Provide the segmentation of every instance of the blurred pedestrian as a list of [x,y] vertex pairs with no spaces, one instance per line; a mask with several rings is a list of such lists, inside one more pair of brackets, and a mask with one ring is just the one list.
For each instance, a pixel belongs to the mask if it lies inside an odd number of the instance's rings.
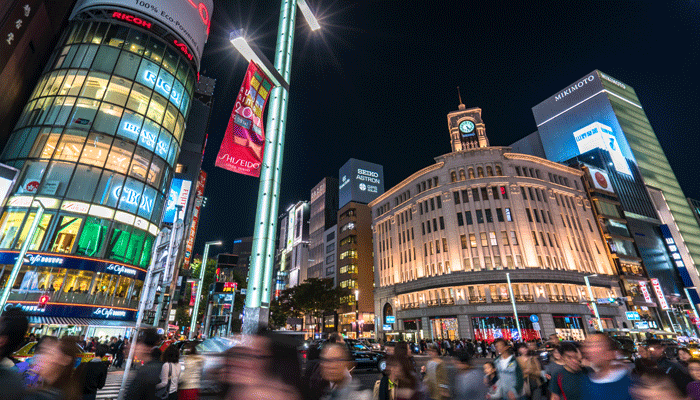
[[306,366],[302,380],[304,398],[307,400],[319,400],[328,386],[328,382],[324,380],[321,374],[321,364],[320,357],[321,349],[319,345],[312,344],[308,346]]
[[330,383],[329,388],[322,398],[324,400],[368,400],[373,396],[370,391],[361,391],[359,382],[355,381],[350,374],[350,370],[352,362],[349,352],[346,346],[336,343],[328,343],[323,348],[321,354],[321,370],[323,378]]
[[122,362],[123,364],[125,343],[126,339],[122,339],[120,335],[117,340],[114,358],[114,361],[113,366],[116,368],[122,368]]
[[387,357],[386,362],[387,364],[386,373],[381,379],[376,381],[374,386],[373,395],[373,400],[392,400],[396,399],[419,400],[424,398],[428,395],[423,389],[418,375],[413,364],[405,351],[398,351],[393,355]]
[[487,393],[485,398],[493,399],[498,398],[497,385],[496,385],[498,378],[496,367],[493,362],[487,361],[483,366],[484,375],[483,382],[486,388]]
[[14,368],[20,373],[25,389],[37,388],[41,386],[41,379],[39,371],[43,363],[42,360],[47,354],[55,350],[55,348],[58,344],[58,339],[53,336],[44,336],[36,344],[34,355],[23,362],[17,363]]
[[482,370],[474,368],[471,361],[472,357],[469,353],[464,351],[456,353],[456,364],[458,371],[453,390],[453,399],[458,400],[485,399],[488,391],[488,387],[484,383],[485,374]]
[[663,371],[657,368],[643,370],[638,380],[633,386],[629,392],[634,400],[686,400],[688,399],[678,388],[670,376]]
[[162,393],[159,397],[162,399],[173,400],[177,400],[178,396],[177,392],[181,370],[179,363],[179,351],[177,347],[173,345],[171,345],[166,348],[161,357],[162,366],[160,375],[161,379],[160,383],[156,385],[156,394]]
[[28,391],[23,400],[78,400],[82,399],[79,380],[74,374],[74,366],[80,350],[74,338],[66,336],[60,339],[55,347],[42,360],[42,365],[39,371],[43,383],[42,387]]
[[524,399],[529,400],[539,400],[541,397],[541,391],[540,387],[542,383],[542,372],[541,367],[534,353],[530,350],[529,346],[523,345],[518,347],[518,353],[517,360],[523,374],[523,389],[522,394]]
[[689,397],[693,400],[700,400],[700,359],[690,359],[688,362],[688,371],[693,381],[689,383],[686,389]]
[[155,400],[156,386],[161,380],[162,365],[159,359],[160,355],[155,347],[159,340],[156,329],[150,328],[141,332],[136,341],[132,345],[136,346],[134,350],[136,359],[143,361],[145,363],[140,368],[128,387],[125,398],[129,400]]
[[431,357],[425,367],[425,374],[424,381],[427,386],[430,400],[441,400],[449,398],[450,394],[446,367],[444,360],[439,357],[439,349],[436,345],[438,343],[431,343],[428,347],[428,355]]
[[28,328],[28,322],[26,314],[17,307],[9,307],[0,318],[0,388],[2,388],[2,396],[3,400],[18,400],[23,399],[24,389],[20,375],[16,371],[12,370],[14,364],[9,357],[18,349],[24,340],[24,336]]
[[676,386],[683,395],[686,395],[686,389],[688,385],[692,380],[689,374],[685,371],[683,367],[669,359],[666,355],[666,347],[664,343],[657,339],[651,339],[647,341],[646,349],[649,353],[650,360],[654,362],[658,368],[660,370],[670,377]]
[[103,388],[106,382],[108,367],[106,363],[102,361],[102,357],[104,357],[108,351],[108,347],[104,345],[98,345],[93,359],[88,362],[82,362],[76,370],[76,375],[82,384],[82,395],[83,400],[95,400],[97,391]]
[[201,387],[201,375],[204,359],[201,355],[197,354],[196,345],[192,341],[186,344],[183,352],[184,358],[184,369],[180,377],[180,382],[178,400],[199,400],[199,391]]
[[588,336],[583,347],[585,358],[588,360],[593,371],[588,374],[588,380],[584,389],[583,398],[587,400],[607,399],[612,400],[632,400],[629,392],[631,381],[629,370],[616,362],[618,350],[617,342],[605,334],[595,333]]
[[683,367],[687,373],[688,361],[693,358],[692,357],[692,356],[689,349],[685,347],[682,347],[678,349],[678,364]]
[[514,354],[512,347],[508,346],[504,339],[500,338],[494,341],[494,345],[499,356],[494,362],[496,366],[498,375],[498,380],[496,383],[498,393],[501,399],[514,400],[520,398],[522,392],[524,379],[522,370],[519,365]]
[[583,400],[583,391],[587,378],[587,374],[583,371],[581,363],[581,354],[578,348],[572,343],[563,343],[560,347],[564,369],[555,375],[553,375],[549,385],[549,389],[551,393],[550,400]]

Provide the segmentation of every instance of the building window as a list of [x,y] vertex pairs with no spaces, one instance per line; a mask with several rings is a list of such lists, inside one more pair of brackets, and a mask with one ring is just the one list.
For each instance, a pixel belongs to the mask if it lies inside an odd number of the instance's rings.
[[442,208],[441,197],[442,196],[437,196],[436,199],[437,204],[437,208],[440,209]]
[[440,230],[444,230],[445,228],[444,220],[442,216],[439,217]]
[[541,222],[539,216],[538,210],[537,209],[533,209],[532,211],[534,215],[536,222],[539,223]]
[[543,223],[547,224],[548,223],[546,217],[544,210],[540,210],[540,211],[542,218]]
[[480,233],[481,245],[484,247],[488,246],[488,242],[487,235],[485,232],[482,232]]
[[517,235],[515,231],[510,231],[511,244],[514,245],[518,245]]
[[451,171],[450,176],[451,174],[451,182],[456,182],[457,178],[456,173],[455,171]]
[[479,178],[483,178],[484,176],[484,171],[482,167],[477,167],[477,173]]
[[505,208],[506,220],[510,222],[512,221],[512,217],[511,213],[510,208]]
[[501,176],[503,175],[501,166],[500,165],[496,165],[495,170],[497,176]]
[[468,245],[466,235],[462,234],[461,236],[460,234],[460,238],[462,249],[467,249],[468,247]]
[[472,216],[470,211],[466,211],[465,213],[466,223],[468,225],[472,225],[473,223]]
[[489,236],[490,242],[492,246],[496,246],[498,245],[497,241],[496,234],[494,231],[490,231],[489,234]]
[[464,170],[462,169],[460,169],[459,172],[459,177],[460,181],[462,181],[466,180],[466,175]]
[[525,188],[521,186],[520,188],[522,195],[523,199],[526,200],[528,199],[527,196]]
[[430,201],[430,210],[433,211],[435,210],[435,198],[430,198],[429,203]]
[[496,200],[500,199],[499,194],[499,189],[496,187],[492,187],[492,196],[494,200]]
[[475,211],[476,215],[476,219],[479,224],[483,223],[484,221],[482,210],[477,210]]
[[447,240],[446,238],[442,238],[443,250],[443,252],[448,252]]
[[460,195],[458,191],[454,192],[453,191],[453,196],[455,204],[460,204]]
[[504,222],[504,218],[502,208],[496,208],[496,214],[498,222]]
[[484,201],[488,201],[488,189],[486,187],[482,187],[484,188],[481,188],[481,196]]
[[478,189],[474,188],[473,187],[472,192],[473,201],[478,202],[476,201],[480,201],[479,193]]
[[518,176],[522,176],[521,170],[522,169],[518,166],[515,167],[516,175]]
[[438,228],[437,223],[437,219],[433,219],[433,231],[437,232]]
[[501,231],[502,235],[501,234],[502,240],[503,245],[508,245],[509,243],[508,236],[508,232],[506,231]]
[[[346,244],[355,243],[356,243],[356,236],[349,236],[342,241],[341,246]],[[331,243],[327,245],[326,249],[326,253],[329,253],[335,250],[335,243]]]
[[441,247],[440,246],[440,242],[439,240],[435,240],[435,250],[436,254],[439,254],[440,252]]
[[531,212],[529,208],[524,209],[526,210],[527,217],[529,222],[533,222],[533,220]]
[[487,223],[492,223],[493,221],[492,214],[492,210],[490,209],[485,209],[484,211]]
[[476,248],[477,246],[476,234],[470,233],[469,236],[470,244],[472,248]]
[[535,231],[532,231],[532,235],[535,246],[539,246],[539,241],[538,243],[537,235]]
[[106,235],[109,229],[110,221],[93,217],[88,217],[79,238],[76,254],[94,257],[99,255],[105,243]]
[[464,203],[468,203],[469,201],[469,194],[467,189],[463,189],[462,191],[461,189],[462,198],[462,202]]
[[495,175],[493,173],[493,168],[491,166],[487,166],[486,168],[487,176],[491,177],[491,176]]
[[470,168],[468,169],[469,179],[473,179],[475,178],[474,169],[472,168]]

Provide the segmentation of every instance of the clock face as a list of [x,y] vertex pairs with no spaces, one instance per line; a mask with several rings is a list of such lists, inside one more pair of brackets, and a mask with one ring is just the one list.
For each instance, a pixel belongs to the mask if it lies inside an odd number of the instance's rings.
[[459,130],[463,133],[469,133],[473,131],[475,127],[474,123],[472,121],[466,120],[467,121],[462,121],[459,125]]

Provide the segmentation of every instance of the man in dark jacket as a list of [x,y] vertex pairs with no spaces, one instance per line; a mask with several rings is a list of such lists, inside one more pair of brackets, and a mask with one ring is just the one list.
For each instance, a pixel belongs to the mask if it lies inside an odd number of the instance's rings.
[[24,339],[24,336],[28,328],[28,320],[25,313],[17,308],[9,308],[0,319],[0,388],[2,400],[19,400],[23,398],[24,393],[22,380],[18,374],[12,370],[14,364],[9,357],[12,353],[18,349]]
[[102,389],[104,386],[106,381],[108,369],[107,365],[102,361],[102,357],[104,357],[108,349],[106,345],[98,345],[95,353],[95,357],[90,361],[85,363],[81,363],[76,374],[82,378],[83,388],[83,400],[95,400],[97,390]]
[[646,344],[646,348],[649,354],[649,358],[654,362],[661,371],[670,377],[681,393],[686,395],[687,391],[686,389],[688,384],[693,381],[689,374],[680,365],[673,362],[666,357],[666,345],[658,339],[649,339]]
[[136,341],[135,346],[136,357],[140,360],[144,360],[144,365],[139,369],[137,374],[128,387],[125,398],[129,400],[156,400],[155,391],[156,393],[156,385],[161,382],[161,376],[162,364],[158,359],[153,357],[152,352],[159,341],[159,337],[155,329],[150,328],[143,331]]

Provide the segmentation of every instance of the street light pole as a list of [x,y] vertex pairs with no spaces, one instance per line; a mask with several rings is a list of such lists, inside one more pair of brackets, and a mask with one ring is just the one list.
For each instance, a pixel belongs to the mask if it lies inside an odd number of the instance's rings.
[[512,286],[509,275],[509,273],[506,273],[507,281],[509,289],[509,293],[513,310],[514,316],[516,323],[516,325],[518,332],[521,341],[525,341],[524,340],[522,333],[518,315],[515,301]]
[[194,333],[197,323],[198,307],[199,307],[202,290],[203,283],[209,251],[210,245],[220,245],[223,243],[220,241],[211,241],[205,243],[202,265],[201,264],[200,270],[199,281],[197,286],[197,290],[194,307],[192,313],[191,318],[190,331],[188,337],[191,341],[194,337]]
[[34,200],[38,203],[38,208],[35,215],[26,238],[21,248],[14,266],[9,277],[5,288],[0,299],[0,315],[4,310],[9,297],[10,293],[24,261],[24,258],[32,241],[33,241],[35,233],[42,218],[45,209],[43,204],[38,200]]
[[360,332],[359,313],[359,290],[355,290],[356,306],[356,325],[357,337],[356,339],[360,340]]
[[[242,331],[247,334],[253,334],[262,326],[267,326],[269,318],[269,306],[272,290],[277,215],[279,204],[279,196],[289,90],[283,85],[273,87],[270,94],[270,103],[268,112],[266,146],[260,168],[260,179],[250,265]],[[320,27],[304,1],[290,0],[282,0],[275,54],[274,69],[281,75],[282,81],[288,84],[291,74],[291,64],[297,5],[301,10],[314,31]]]
[[589,280],[589,277],[593,277],[597,276],[597,274],[593,274],[591,275],[585,275],[584,278],[588,293],[590,301],[596,317],[598,326],[598,327],[602,333],[603,330],[602,323],[597,306],[597,302],[595,300],[593,296],[592,291]]

